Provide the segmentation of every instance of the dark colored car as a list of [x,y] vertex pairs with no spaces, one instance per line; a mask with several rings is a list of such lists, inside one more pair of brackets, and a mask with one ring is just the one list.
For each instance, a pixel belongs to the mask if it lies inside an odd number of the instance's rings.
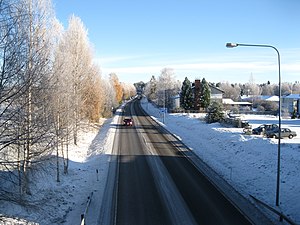
[[275,130],[273,129],[278,129],[278,125],[276,124],[263,124],[258,127],[253,129],[252,130],[252,134],[262,135],[266,133],[268,131]]
[[125,118],[123,121],[123,125],[128,126],[133,126],[133,120],[130,118]]
[[[292,138],[297,136],[297,133],[294,131],[292,131],[288,128],[281,128],[281,138],[287,137],[291,139],[292,139]],[[266,135],[269,138],[279,138],[279,130],[278,128],[272,131],[267,132]]]

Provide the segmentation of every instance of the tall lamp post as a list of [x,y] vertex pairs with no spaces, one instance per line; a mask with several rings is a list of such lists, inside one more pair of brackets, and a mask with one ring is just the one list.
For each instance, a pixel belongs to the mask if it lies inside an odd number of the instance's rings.
[[278,148],[277,167],[277,174],[276,193],[276,206],[279,206],[279,199],[280,181],[280,168],[281,142],[281,81],[280,62],[280,55],[278,49],[273,46],[269,45],[253,44],[245,44],[231,43],[227,43],[226,46],[228,48],[232,48],[240,46],[253,47],[263,47],[270,48],[274,49],[277,53],[278,59],[278,66],[279,84],[279,122],[278,120],[279,125],[279,129]]

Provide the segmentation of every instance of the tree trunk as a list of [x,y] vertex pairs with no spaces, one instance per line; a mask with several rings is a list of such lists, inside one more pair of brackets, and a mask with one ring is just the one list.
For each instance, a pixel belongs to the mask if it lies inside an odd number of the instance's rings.
[[59,146],[58,137],[57,135],[56,150],[56,165],[57,163],[56,167],[57,165],[56,170],[57,174],[56,175],[56,181],[59,182],[60,182],[60,178],[59,165]]

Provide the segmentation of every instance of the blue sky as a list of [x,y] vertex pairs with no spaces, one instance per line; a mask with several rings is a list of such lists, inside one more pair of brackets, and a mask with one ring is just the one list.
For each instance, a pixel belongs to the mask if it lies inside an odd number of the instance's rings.
[[173,68],[177,79],[183,81],[186,76],[191,80],[198,78],[204,78],[211,82],[229,81],[231,83],[245,83],[249,81],[251,73],[256,83],[278,83],[278,72],[277,53],[271,48],[240,47],[231,49],[225,47],[226,42],[233,42],[251,44],[267,44],[275,46],[279,50],[281,57],[281,66],[282,82],[291,82],[300,81],[300,31],[299,27],[300,15],[300,0],[294,0],[193,0],[150,0],[53,0],[57,17],[66,28],[69,17],[73,14],[80,18],[88,30],[89,38],[94,48],[95,57],[101,68],[103,77],[115,71],[121,81],[132,83],[140,81],[148,82],[152,75],[158,76],[163,68]]

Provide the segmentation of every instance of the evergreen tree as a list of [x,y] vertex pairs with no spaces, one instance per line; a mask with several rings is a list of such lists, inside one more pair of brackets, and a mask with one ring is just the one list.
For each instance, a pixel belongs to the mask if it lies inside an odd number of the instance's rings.
[[211,91],[208,83],[205,79],[204,77],[201,82],[201,86],[202,86],[201,90],[200,99],[200,104],[202,108],[206,109],[210,104],[210,99]]
[[187,110],[192,109],[193,107],[193,95],[191,85],[191,83],[187,77],[186,77],[182,85],[180,96],[180,103],[181,107]]
[[217,102],[213,101],[208,108],[208,112],[205,118],[205,119],[207,123],[213,123],[222,121],[224,118],[223,107],[221,103]]
[[190,83],[189,79],[186,77],[185,78],[185,79],[182,84],[180,95],[180,106],[182,106],[183,108],[185,95],[186,93],[187,87]]
[[190,110],[194,108],[194,104],[193,91],[191,87],[192,86],[190,86],[187,91],[186,94],[185,102],[184,106],[186,110]]

